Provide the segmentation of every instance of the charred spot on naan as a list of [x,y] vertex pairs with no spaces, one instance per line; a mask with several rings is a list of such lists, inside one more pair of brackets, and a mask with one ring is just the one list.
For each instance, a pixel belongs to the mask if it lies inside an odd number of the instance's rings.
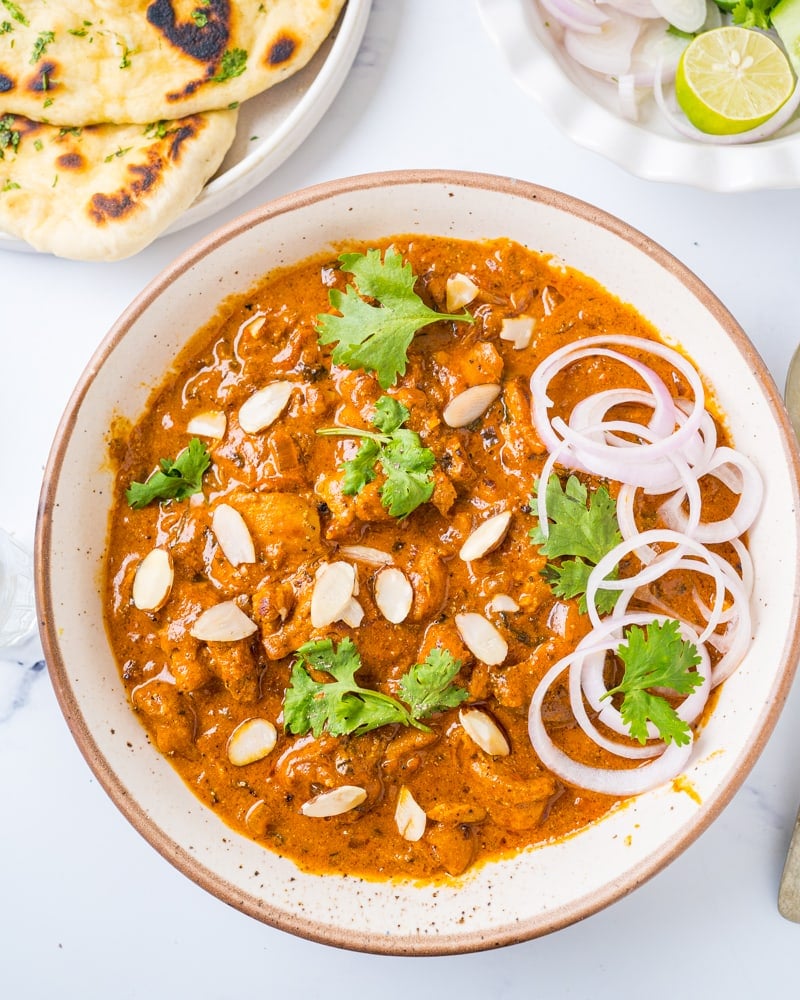
[[128,217],[137,210],[141,197],[155,186],[163,175],[164,163],[161,157],[151,152],[148,156],[148,163],[129,165],[128,172],[134,176],[129,184],[110,194],[96,194],[92,196],[88,213],[92,221],[99,226]]
[[80,153],[72,151],[61,155],[56,159],[56,165],[60,168],[65,170],[78,171],[84,169],[87,165],[83,156]]
[[48,60],[39,64],[34,74],[27,79],[26,86],[27,90],[37,93],[50,94],[60,88],[57,78],[58,65],[54,61]]
[[196,20],[194,16],[188,21],[179,21],[173,4],[168,0],[156,0],[147,9],[147,19],[150,24],[161,32],[170,44],[184,54],[202,63],[216,66],[227,46],[231,33],[231,6],[228,0],[210,0],[199,9],[203,20]]
[[0,93],[7,93],[15,89],[15,82],[8,76],[0,71]]
[[284,31],[276,38],[268,50],[266,60],[266,64],[270,66],[277,66],[287,62],[291,59],[300,43],[299,39],[291,35],[288,31]]
[[103,193],[92,195],[88,209],[89,218],[98,226],[128,218],[136,211],[143,196],[161,183],[171,164],[179,164],[183,147],[185,143],[198,137],[208,123],[202,114],[186,118],[155,141],[142,153],[147,161],[129,165],[126,170],[131,177],[129,182],[113,193]]

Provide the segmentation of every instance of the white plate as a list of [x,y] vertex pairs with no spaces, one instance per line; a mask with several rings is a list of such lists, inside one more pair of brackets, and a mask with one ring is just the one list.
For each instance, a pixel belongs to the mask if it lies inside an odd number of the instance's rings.
[[[214,177],[207,183],[194,202],[164,233],[173,233],[205,219],[245,194],[286,160],[310,133],[330,106],[349,72],[363,37],[373,0],[348,0],[336,26],[309,63],[290,78],[243,103],[240,109],[235,140]],[[28,243],[0,231],[0,249],[36,252]]]
[[638,123],[621,118],[617,110],[616,89],[577,64],[555,43],[535,0],[476,0],[485,28],[506,58],[518,86],[540,104],[547,115],[576,143],[608,158],[631,173],[644,179],[687,184],[708,190],[723,192],[800,187],[800,121],[786,127],[780,137],[749,145],[721,146],[693,141],[673,131],[650,98],[642,107]]

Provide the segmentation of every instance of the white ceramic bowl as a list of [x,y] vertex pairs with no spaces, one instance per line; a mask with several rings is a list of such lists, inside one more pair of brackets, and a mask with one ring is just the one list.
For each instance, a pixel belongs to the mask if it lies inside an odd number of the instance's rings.
[[716,145],[691,139],[675,132],[650,98],[643,104],[638,122],[629,121],[619,114],[616,88],[578,64],[555,41],[541,9],[534,0],[478,0],[478,6],[486,29],[503,54],[519,87],[537,102],[552,121],[577,144],[598,153],[637,176],[649,180],[686,184],[710,191],[728,192],[800,187],[800,120],[795,120],[773,138],[754,144]]
[[[261,920],[309,938],[356,949],[397,954],[429,954],[468,951],[524,940],[556,929],[596,911],[635,888],[682,852],[718,814],[751,769],[773,727],[788,691],[800,645],[798,606],[798,453],[779,395],[761,359],[730,315],[701,282],[663,249],[615,218],[564,195],[518,181],[472,174],[409,172],[357,177],[325,184],[280,199],[233,222],[188,251],[143,291],[109,332],[74,392],[60,427],[46,471],[36,548],[38,597],[46,655],[61,706],[81,750],[112,799],[144,837],[174,865],[218,897]],[[738,671],[724,685],[710,723],[702,731],[686,778],[696,795],[668,786],[647,793],[577,835],[482,868],[452,885],[379,884],[352,878],[311,876],[231,831],[190,793],[167,761],[153,749],[128,704],[103,626],[99,584],[112,475],[102,458],[113,417],[136,419],[188,336],[212,316],[223,297],[247,290],[266,270],[295,262],[335,242],[415,232],[473,239],[506,236],[559,256],[635,306],[665,334],[681,343],[713,383],[737,446],[757,462],[767,484],[763,511],[750,536],[755,559],[754,644]]]

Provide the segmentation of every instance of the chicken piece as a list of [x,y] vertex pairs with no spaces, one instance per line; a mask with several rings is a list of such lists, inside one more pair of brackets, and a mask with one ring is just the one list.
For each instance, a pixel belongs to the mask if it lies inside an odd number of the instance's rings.
[[504,368],[503,359],[493,344],[488,341],[476,341],[471,344],[461,346],[457,352],[438,352],[435,356],[436,363],[441,366],[441,375],[445,374],[451,385],[451,391],[454,395],[474,385],[500,382]]
[[293,652],[310,639],[312,630],[310,622],[310,604],[313,587],[313,576],[304,571],[289,581],[264,581],[253,594],[253,618],[260,626],[262,643],[267,656],[272,660],[278,660]]
[[457,492],[451,480],[438,465],[433,469],[434,488],[431,501],[442,516],[447,516],[450,512],[457,498]]
[[356,516],[354,497],[346,495],[342,492],[342,476],[338,475],[322,475],[316,481],[314,487],[315,493],[325,505],[328,515],[325,519],[325,538],[338,541],[356,537],[360,532],[361,525]]
[[504,461],[514,468],[534,455],[540,455],[546,453],[546,448],[533,425],[531,411],[531,402],[528,390],[523,379],[514,377],[505,384],[503,398],[507,418],[499,427],[505,443],[503,450]]
[[169,661],[169,670],[179,691],[186,692],[197,690],[209,682],[214,675],[207,662],[200,654],[200,642],[189,634],[188,630],[181,631],[172,624],[161,635],[160,644]]
[[360,737],[355,741],[342,737],[333,737],[324,733],[318,739],[309,734],[297,739],[281,756],[277,762],[272,777],[285,791],[295,797],[299,805],[316,795],[344,784],[356,785],[365,789],[369,799],[374,800],[381,796],[382,789],[379,774],[379,766],[384,744],[378,737]]
[[395,780],[414,773],[418,770],[422,763],[423,757],[422,751],[440,740],[440,735],[433,730],[427,732],[411,728],[403,731],[390,742],[386,749],[382,767],[385,774]]
[[354,507],[357,516],[362,523],[387,523],[393,520],[392,516],[383,505],[380,492],[384,483],[384,476],[378,478],[366,484],[354,498]]
[[414,623],[419,623],[436,617],[445,603],[447,596],[449,579],[445,561],[431,549],[425,549],[416,556],[407,569],[414,593],[412,605],[407,621]]
[[450,653],[453,658],[462,662],[462,668],[471,664],[474,658],[472,654],[461,638],[452,619],[440,622],[435,621],[430,624],[425,631],[424,636],[417,655],[417,662],[422,663],[434,648],[440,648]]
[[559,789],[556,779],[548,772],[542,771],[532,774],[520,774],[512,752],[508,757],[491,757],[473,743],[464,732],[453,734],[454,749],[459,765],[464,772],[477,804],[484,807],[497,825],[516,832],[527,830],[537,825],[541,820],[550,802]]
[[207,642],[207,648],[210,665],[213,672],[223,683],[233,698],[241,702],[252,702],[259,698],[259,667],[249,638],[231,642]]
[[270,433],[268,439],[269,454],[276,473],[274,482],[279,483],[282,489],[288,490],[301,488],[307,484],[301,455],[293,436],[281,425]]
[[186,697],[172,684],[159,678],[153,678],[134,688],[131,697],[134,709],[142,713],[147,719],[147,727],[152,733],[158,750],[166,755],[190,756],[193,750],[196,726],[196,719],[192,708]]
[[472,826],[465,824],[457,824],[429,823],[425,835],[425,842],[439,865],[451,876],[457,876],[463,873],[471,864],[475,854],[475,844]]
[[291,493],[264,493],[237,491],[226,500],[241,513],[252,535],[257,551],[269,569],[295,569],[302,563],[318,555],[320,540],[320,521],[315,505],[302,496]]

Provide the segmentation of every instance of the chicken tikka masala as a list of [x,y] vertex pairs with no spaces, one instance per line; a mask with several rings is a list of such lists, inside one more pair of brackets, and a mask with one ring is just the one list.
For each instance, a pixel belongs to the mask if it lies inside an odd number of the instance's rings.
[[[347,247],[271,274],[194,337],[136,425],[113,437],[117,476],[105,575],[107,628],[133,710],[191,789],[232,828],[313,872],[437,880],[577,831],[638,790],[637,777],[688,745],[708,706],[708,691],[732,669],[739,625],[747,631],[743,508],[750,467],[727,443],[721,419],[695,400],[700,379],[636,311],[558,260],[504,239],[474,242],[414,235]],[[572,680],[576,651],[589,648],[576,692]],[[608,471],[596,464],[614,446]]]

